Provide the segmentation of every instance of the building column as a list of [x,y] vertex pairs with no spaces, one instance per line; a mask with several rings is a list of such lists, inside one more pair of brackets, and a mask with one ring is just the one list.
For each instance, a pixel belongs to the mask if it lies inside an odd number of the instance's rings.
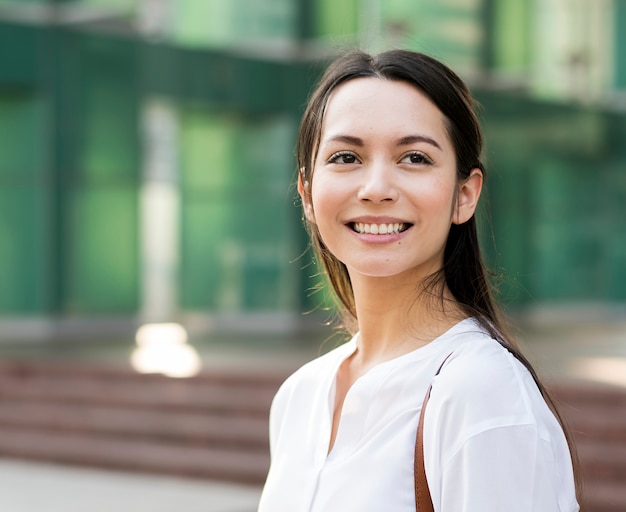
[[177,315],[178,305],[180,198],[178,171],[178,136],[179,122],[176,108],[170,100],[150,98],[145,100],[142,109],[143,161],[143,175],[140,190],[140,238],[141,305],[140,313],[142,322],[157,322],[170,321]]

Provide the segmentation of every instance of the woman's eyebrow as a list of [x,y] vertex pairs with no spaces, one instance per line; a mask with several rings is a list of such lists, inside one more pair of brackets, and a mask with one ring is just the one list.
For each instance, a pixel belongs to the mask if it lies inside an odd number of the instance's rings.
[[423,142],[431,145],[441,150],[441,146],[432,138],[424,135],[419,135],[411,135],[400,138],[396,143],[398,146],[402,146],[409,145],[419,142]]
[[[396,146],[405,146],[420,142],[429,144],[441,150],[441,147],[437,141],[430,137],[423,135],[415,134],[413,135],[409,135],[401,138],[396,141]],[[323,141],[324,143],[341,142],[360,147],[365,145],[363,139],[354,136],[343,134],[337,134]]]
[[361,138],[353,136],[342,134],[338,134],[327,139],[323,141],[324,143],[337,142],[341,142],[350,144],[355,146],[362,147],[365,145],[363,140]]

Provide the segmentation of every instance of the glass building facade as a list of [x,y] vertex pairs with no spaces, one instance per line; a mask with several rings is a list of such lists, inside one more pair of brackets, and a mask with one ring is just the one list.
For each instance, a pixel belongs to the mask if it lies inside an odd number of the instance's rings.
[[626,0],[344,0],[148,0],[0,1],[0,319],[121,317],[167,319],[190,315],[275,315],[298,318],[318,302],[309,292],[319,278],[305,251],[306,243],[295,198],[293,148],[298,121],[309,90],[327,61],[343,48],[357,45],[373,51],[399,46],[424,51],[447,62],[468,80],[481,104],[487,144],[485,157],[490,174],[483,228],[485,250],[492,265],[505,276],[501,286],[505,302],[516,308],[533,304],[587,302],[623,304],[626,299]]

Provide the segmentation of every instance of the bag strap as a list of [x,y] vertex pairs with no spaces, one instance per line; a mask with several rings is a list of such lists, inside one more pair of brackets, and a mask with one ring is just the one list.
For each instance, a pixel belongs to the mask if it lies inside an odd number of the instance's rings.
[[[419,512],[434,512],[432,500],[425,471],[424,458],[423,433],[425,410],[431,393],[432,385],[432,381],[425,395],[420,414],[416,437],[414,461],[414,474],[415,488],[416,510]],[[445,363],[452,354],[451,352],[442,362],[434,376],[437,376]]]

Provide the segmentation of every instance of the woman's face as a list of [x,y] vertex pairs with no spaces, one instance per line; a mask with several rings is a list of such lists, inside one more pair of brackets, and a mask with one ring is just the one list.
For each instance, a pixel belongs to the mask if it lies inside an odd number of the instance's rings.
[[357,274],[377,277],[398,276],[420,279],[429,275],[442,267],[444,249],[451,223],[469,220],[474,211],[482,183],[480,171],[474,170],[466,182],[457,183],[455,152],[447,132],[443,114],[424,94],[408,83],[374,78],[358,78],[339,86],[330,96],[324,116],[319,148],[314,165],[312,183],[300,186],[309,220],[316,224],[325,245],[348,269],[353,280]]

